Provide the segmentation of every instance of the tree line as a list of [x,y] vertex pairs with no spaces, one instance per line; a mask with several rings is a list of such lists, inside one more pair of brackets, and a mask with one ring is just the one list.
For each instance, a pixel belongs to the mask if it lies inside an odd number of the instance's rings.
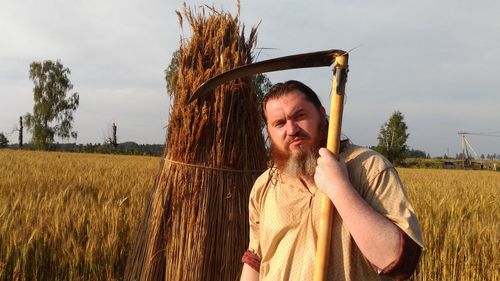
[[[42,62],[34,62],[30,64],[29,76],[34,84],[33,92],[34,104],[32,113],[28,113],[21,118],[19,131],[20,135],[19,146],[23,145],[22,137],[23,121],[27,129],[32,135],[29,148],[45,150],[54,149],[73,151],[98,152],[111,153],[111,148],[119,152],[129,151],[129,145],[118,144],[116,137],[116,126],[113,122],[113,134],[103,145],[91,144],[84,145],[68,144],[63,145],[59,144],[54,145],[55,137],[65,140],[72,138],[77,139],[77,131],[73,129],[74,113],[79,105],[79,96],[78,92],[72,92],[73,86],[69,78],[70,70],[59,61],[46,60]],[[379,143],[374,149],[386,156],[392,163],[401,163],[410,151],[405,143],[409,135],[406,133],[407,127],[401,112],[397,111],[391,117],[387,123],[382,126],[378,137]],[[165,72],[165,78],[167,86],[167,93],[173,96],[178,75],[179,51],[173,53],[171,62]],[[256,95],[260,101],[273,84],[264,74],[259,74],[253,77],[253,83]],[[4,134],[0,134],[0,147],[7,147],[8,141]],[[140,153],[148,153],[149,149],[145,151],[134,146],[133,151]]]
[[[77,153],[92,153],[109,154],[132,155],[136,155],[159,156],[163,155],[164,145],[162,144],[139,144],[135,142],[127,142],[119,143],[115,146],[108,143],[88,143],[84,144],[70,143],[59,143],[55,142],[46,151],[74,152]],[[20,144],[10,144],[6,143],[2,146],[0,143],[0,148],[5,148],[18,149]],[[39,150],[30,143],[23,145],[23,150]],[[1,140],[2,133],[0,133],[0,138]]]
[[[42,62],[34,62],[30,64],[29,78],[34,82],[33,92],[34,104],[32,113],[27,113],[20,118],[19,139],[19,146],[23,145],[22,137],[23,123],[32,136],[28,149],[55,150],[89,152],[146,154],[157,155],[162,153],[162,149],[158,149],[157,145],[139,145],[131,142],[118,144],[116,137],[116,126],[113,122],[113,135],[102,144],[54,144],[55,137],[63,140],[76,139],[78,134],[73,128],[74,114],[79,105],[79,96],[78,92],[72,92],[73,86],[69,78],[70,70],[59,61],[46,60]],[[400,165],[406,157],[418,158],[425,158],[430,156],[423,151],[410,149],[406,143],[409,136],[403,114],[396,110],[385,124],[381,126],[378,137],[378,145],[371,148],[385,155],[393,164]],[[173,96],[178,75],[179,51],[173,53],[171,62],[165,72],[165,78],[167,86],[167,93]],[[260,101],[273,84],[266,75],[260,74],[253,77],[254,91]],[[8,146],[8,141],[4,134],[0,132],[0,147]]]

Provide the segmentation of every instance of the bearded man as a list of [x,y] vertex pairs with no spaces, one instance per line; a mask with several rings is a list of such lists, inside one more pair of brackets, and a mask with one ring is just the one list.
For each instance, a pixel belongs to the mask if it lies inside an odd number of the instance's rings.
[[257,179],[250,194],[249,207],[250,239],[249,248],[243,255],[242,281],[261,280],[312,280],[321,209],[319,190],[328,196],[335,207],[328,271],[328,280],[402,280],[408,278],[416,268],[423,246],[419,224],[396,171],[390,162],[374,151],[351,144],[345,139],[341,144],[340,161],[325,148],[328,125],[326,113],[317,96],[309,87],[300,82],[292,80],[273,86],[262,102],[262,111],[271,145],[272,166]]

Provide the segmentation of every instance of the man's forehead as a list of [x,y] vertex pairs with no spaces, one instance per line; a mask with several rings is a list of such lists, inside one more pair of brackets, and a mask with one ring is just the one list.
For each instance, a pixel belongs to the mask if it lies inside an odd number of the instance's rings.
[[266,114],[269,118],[273,115],[289,114],[298,111],[302,109],[306,110],[315,109],[314,104],[310,101],[307,98],[302,92],[296,90],[275,98],[268,100],[265,108]]

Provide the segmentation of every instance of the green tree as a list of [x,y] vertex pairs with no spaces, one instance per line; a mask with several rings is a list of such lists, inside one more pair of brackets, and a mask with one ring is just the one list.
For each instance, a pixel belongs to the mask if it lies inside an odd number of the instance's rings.
[[69,79],[70,70],[66,68],[58,61],[54,62],[50,60],[40,62],[34,62],[30,64],[30,78],[34,83],[33,94],[34,92],[34,102],[33,113],[27,113],[25,116],[25,125],[32,135],[31,141],[36,148],[41,149],[48,149],[54,141],[54,137],[56,136],[62,139],[77,138],[77,132],[72,129],[73,113],[77,108],[79,104],[79,97],[78,93],[69,93],[73,87]]
[[0,133],[0,148],[4,148],[7,147],[7,146],[9,142],[5,135],[3,134],[5,133]]
[[427,158],[427,153],[425,151],[413,149],[409,149],[406,154],[407,157],[410,158]]
[[255,93],[259,102],[260,103],[263,99],[265,95],[270,89],[273,86],[271,82],[268,77],[264,74],[260,73],[252,77],[252,82]]
[[179,50],[177,50],[172,54],[172,58],[168,67],[165,71],[165,78],[167,85],[167,93],[171,96],[175,95],[175,91],[178,77],[179,62],[179,58],[180,54]]
[[404,120],[404,115],[399,111],[395,111],[386,123],[382,126],[381,126],[378,138],[378,144],[375,149],[379,152],[383,154],[387,159],[396,165],[401,163],[405,159],[408,148],[406,142],[409,136],[407,132],[408,128]]

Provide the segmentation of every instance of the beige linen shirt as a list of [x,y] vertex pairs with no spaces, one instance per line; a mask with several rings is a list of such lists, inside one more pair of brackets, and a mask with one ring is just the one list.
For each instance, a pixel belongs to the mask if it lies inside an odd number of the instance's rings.
[[[311,191],[302,185],[289,179],[274,168],[263,173],[256,181],[251,192],[249,203],[250,240],[249,249],[261,259],[260,280],[278,281],[283,280],[294,280],[301,281],[312,280],[319,225],[321,201],[317,188]],[[341,155],[345,160],[351,183],[363,198],[377,211],[387,217],[419,245],[423,246],[419,224],[396,171],[388,161],[372,150],[349,144]],[[334,216],[328,280],[390,280],[390,278],[378,275],[363,256],[345,227],[339,214],[335,211]]]

